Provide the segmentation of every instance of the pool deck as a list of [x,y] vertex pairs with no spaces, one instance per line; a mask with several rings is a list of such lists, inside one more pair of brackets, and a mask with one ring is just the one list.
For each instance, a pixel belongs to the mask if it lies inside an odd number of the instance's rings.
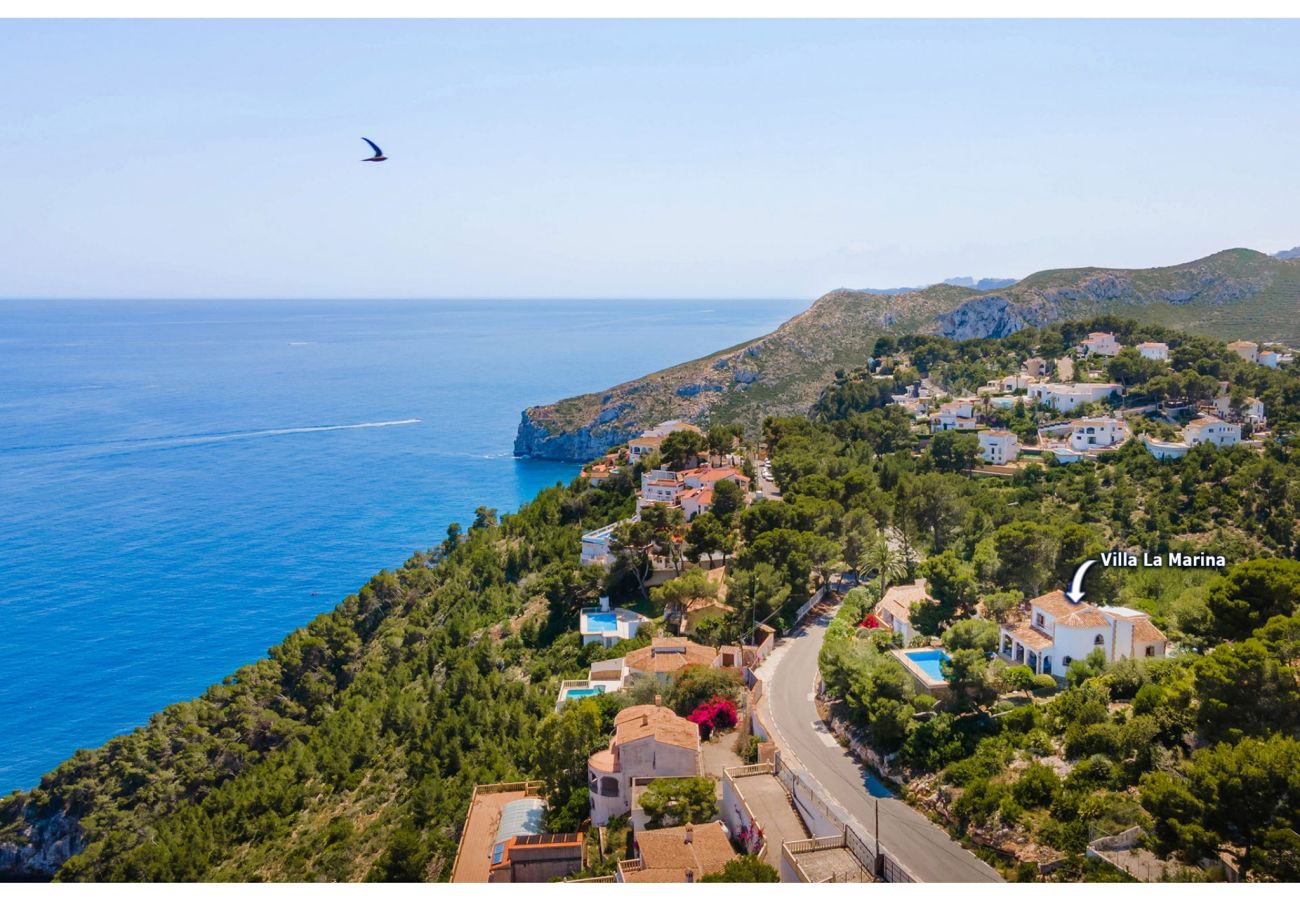
[[910,650],[898,649],[890,651],[901,663],[922,689],[927,693],[940,697],[948,692],[948,684],[946,680],[941,678],[936,679],[928,673],[915,661],[908,656],[908,652],[917,652],[917,647]]

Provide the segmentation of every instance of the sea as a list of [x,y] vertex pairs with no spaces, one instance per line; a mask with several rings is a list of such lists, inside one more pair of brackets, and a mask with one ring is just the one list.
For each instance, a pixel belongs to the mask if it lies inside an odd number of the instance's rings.
[[166,704],[192,698],[364,584],[370,575],[440,541],[453,520],[467,525],[480,505],[511,512],[546,486],[573,478],[577,465],[513,458],[512,443],[523,407],[603,388],[766,333],[807,305],[797,300],[421,301],[76,301],[0,301],[0,794],[29,787],[73,752],[132,730]]

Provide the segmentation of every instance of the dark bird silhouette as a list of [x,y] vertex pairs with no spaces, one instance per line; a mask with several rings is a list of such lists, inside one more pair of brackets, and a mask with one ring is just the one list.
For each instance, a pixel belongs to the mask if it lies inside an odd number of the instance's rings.
[[383,153],[379,146],[369,139],[363,137],[362,139],[375,151],[373,156],[362,160],[362,161],[373,162],[379,162],[384,161],[388,158]]

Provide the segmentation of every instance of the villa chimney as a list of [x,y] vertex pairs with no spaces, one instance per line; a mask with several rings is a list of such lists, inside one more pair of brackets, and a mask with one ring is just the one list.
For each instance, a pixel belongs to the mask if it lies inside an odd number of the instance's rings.
[[643,714],[642,727],[648,727],[649,721],[648,714]]
[[656,708],[662,706],[662,697],[660,694],[656,694],[654,699]]
[[694,883],[694,872],[690,869],[685,869],[685,877],[684,879],[685,883]]
[[690,824],[686,824],[684,831],[684,843],[688,845],[693,844],[693,826]]

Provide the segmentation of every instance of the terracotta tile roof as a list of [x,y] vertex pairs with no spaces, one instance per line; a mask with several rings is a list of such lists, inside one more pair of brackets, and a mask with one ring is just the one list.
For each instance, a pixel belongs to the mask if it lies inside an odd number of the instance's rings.
[[1135,642],[1148,642],[1167,641],[1166,635],[1157,628],[1149,619],[1144,618],[1135,621],[1133,628],[1133,638]]
[[922,578],[909,585],[898,585],[888,589],[876,608],[878,611],[890,613],[894,618],[910,623],[910,608],[913,603],[920,602],[936,602],[928,596],[926,580]]
[[1051,638],[1033,628],[1025,620],[1015,623],[1009,623],[1004,626],[1004,630],[1017,641],[1029,649],[1037,651],[1052,646],[1053,642]]
[[619,712],[615,718],[615,734],[611,748],[647,737],[654,737],[657,741],[699,751],[699,730],[696,725],[665,707],[649,704],[629,707]]
[[646,830],[636,833],[635,839],[642,865],[641,869],[623,872],[624,881],[670,883],[686,881],[686,872],[691,871],[694,881],[698,882],[703,876],[721,871],[729,861],[737,856],[719,821],[698,825]]
[[1087,604],[1073,604],[1065,596],[1063,590],[1057,590],[1030,600],[1031,607],[1037,607],[1052,616],[1058,618],[1064,617],[1080,609],[1092,607]]
[[589,758],[589,766],[598,771],[608,773],[615,773],[619,771],[619,766],[617,757],[610,748],[593,753]]
[[1081,607],[1058,619],[1056,623],[1058,627],[1084,628],[1089,627],[1105,627],[1110,624],[1106,617],[1094,608]]
[[695,474],[701,482],[710,483],[728,479],[734,479],[741,483],[748,483],[749,479],[738,470],[733,467],[720,467],[699,470],[690,474]]
[[625,658],[625,664],[629,669],[648,674],[672,674],[690,665],[700,665],[711,666],[717,655],[713,648],[697,644],[683,638],[662,637],[654,639],[651,644],[628,653]]

